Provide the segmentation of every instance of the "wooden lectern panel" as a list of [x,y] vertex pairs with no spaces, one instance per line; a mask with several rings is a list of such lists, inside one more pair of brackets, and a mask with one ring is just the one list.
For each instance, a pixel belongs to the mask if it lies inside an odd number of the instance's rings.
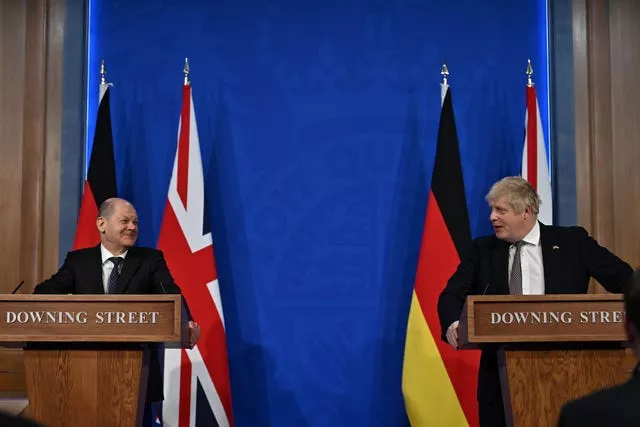
[[2,295],[0,299],[0,342],[79,342],[158,342],[175,343],[180,342],[183,328],[181,321],[181,295]]
[[519,350],[505,351],[502,356],[506,356],[506,363],[501,366],[501,382],[503,386],[503,398],[505,402],[505,412],[512,415],[512,422],[506,425],[519,426],[555,427],[563,404],[570,400],[580,397],[613,384],[619,384],[628,380],[637,361],[630,350],[610,349],[576,349],[574,350]]
[[47,350],[26,349],[24,353],[30,417],[50,427],[114,427],[118,426],[127,427],[140,425],[146,392],[146,386],[148,371],[144,356],[149,351],[137,350],[103,349],[87,350],[81,349]]
[[507,426],[524,427],[555,427],[562,405],[568,401],[585,395],[596,390],[625,382],[630,377],[636,361],[625,345],[623,300],[621,295],[502,295],[498,296],[468,296],[460,321],[460,349],[475,349],[487,346],[498,351],[502,391],[507,422]]
[[624,315],[622,295],[540,295],[522,296],[512,295],[490,296],[468,296],[460,325],[460,334],[461,348],[471,349],[483,344],[575,342],[622,342],[626,339],[623,326]]
[[151,343],[179,343],[187,329],[187,323],[182,321],[182,301],[179,295],[0,295],[0,344],[11,346],[26,344],[24,351],[24,363],[30,416],[47,427],[125,427],[140,426],[145,402]]

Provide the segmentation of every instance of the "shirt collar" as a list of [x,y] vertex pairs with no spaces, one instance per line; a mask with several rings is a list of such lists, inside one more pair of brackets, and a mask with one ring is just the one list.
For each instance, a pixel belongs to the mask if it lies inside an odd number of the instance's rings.
[[534,226],[531,230],[522,240],[522,241],[526,243],[534,246],[538,246],[540,242],[540,226],[538,222],[536,221]]
[[[103,244],[100,245],[101,250],[102,264],[104,265],[105,262],[110,258],[115,256],[110,251],[105,248]],[[117,256],[124,259],[125,258],[128,251],[128,250]]]

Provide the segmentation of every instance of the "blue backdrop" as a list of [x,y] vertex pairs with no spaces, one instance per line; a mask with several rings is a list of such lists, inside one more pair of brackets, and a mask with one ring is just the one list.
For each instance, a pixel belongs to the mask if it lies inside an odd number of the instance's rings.
[[184,57],[190,57],[192,83],[227,330],[235,422],[237,426],[402,426],[407,424],[401,392],[401,374],[405,329],[435,147],[440,104],[440,67],[445,58],[449,67],[473,235],[489,233],[488,212],[483,197],[493,181],[507,174],[518,174],[524,133],[525,71],[527,58],[532,58],[544,125],[547,130],[547,21],[545,0],[457,0],[428,2],[421,0],[257,0],[240,2],[228,0],[91,0],[90,7],[88,134],[93,135],[100,58],[105,60],[112,88],[112,110],[119,192],[137,206],[140,218],[140,245],[156,246],[176,144]]

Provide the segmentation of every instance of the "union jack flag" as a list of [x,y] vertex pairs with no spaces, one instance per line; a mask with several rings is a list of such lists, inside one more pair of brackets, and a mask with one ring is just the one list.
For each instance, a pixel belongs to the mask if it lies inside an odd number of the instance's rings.
[[208,426],[232,426],[231,396],[224,320],[211,232],[206,229],[203,168],[191,86],[186,78],[182,91],[182,106],[179,128],[177,149],[157,247],[163,251],[168,266],[174,278],[180,287],[195,321],[200,324],[202,332],[199,342],[192,350],[170,349],[165,350],[163,420],[165,426],[176,427]]

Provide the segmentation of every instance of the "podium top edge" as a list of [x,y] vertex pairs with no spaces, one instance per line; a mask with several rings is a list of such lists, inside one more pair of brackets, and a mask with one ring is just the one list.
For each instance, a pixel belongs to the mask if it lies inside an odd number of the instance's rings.
[[38,301],[76,301],[99,302],[142,302],[146,301],[153,302],[171,301],[178,302],[183,297],[179,294],[154,295],[144,294],[110,295],[92,294],[4,294],[0,294],[0,302],[5,301],[17,302],[22,301],[27,301],[31,302]]
[[553,302],[566,302],[577,301],[581,302],[588,301],[623,301],[623,294],[546,294],[544,295],[471,295],[467,297],[467,301],[476,303],[491,302],[542,302],[546,301]]

